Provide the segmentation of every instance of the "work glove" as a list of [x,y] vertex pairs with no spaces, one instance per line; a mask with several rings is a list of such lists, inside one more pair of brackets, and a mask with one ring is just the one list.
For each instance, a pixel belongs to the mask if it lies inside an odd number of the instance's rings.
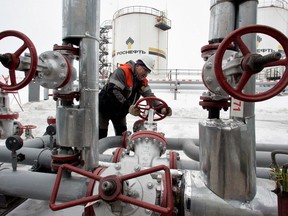
[[172,109],[170,107],[166,108],[165,107],[161,109],[161,114],[169,116],[173,115],[172,114]]
[[129,112],[131,115],[138,116],[140,115],[140,109],[136,108],[135,105],[131,105],[129,108]]

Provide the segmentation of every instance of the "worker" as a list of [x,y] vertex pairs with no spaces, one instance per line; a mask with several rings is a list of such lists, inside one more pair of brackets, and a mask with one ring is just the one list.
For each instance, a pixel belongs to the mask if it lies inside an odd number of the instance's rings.
[[[111,120],[113,124],[115,133],[116,136],[120,135],[127,130],[126,115],[129,113],[137,117],[140,113],[140,110],[134,105],[140,96],[145,97],[155,97],[155,96],[148,84],[147,76],[154,68],[155,62],[149,55],[144,55],[135,62],[131,60],[125,63],[120,65],[111,75],[106,85],[102,89],[99,94],[99,139],[107,137],[108,131],[109,120]],[[172,115],[172,111],[170,107],[157,110],[156,111],[164,115],[170,116]],[[162,104],[156,100],[155,100],[153,106],[156,107]]]

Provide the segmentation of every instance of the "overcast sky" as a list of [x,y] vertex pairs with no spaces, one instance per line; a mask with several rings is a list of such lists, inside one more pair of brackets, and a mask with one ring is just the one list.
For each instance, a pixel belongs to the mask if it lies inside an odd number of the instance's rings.
[[[105,0],[101,0],[100,19],[100,24],[106,20],[112,20],[114,12],[124,7],[136,5],[152,7],[162,11],[166,11],[169,19],[171,19],[171,28],[168,34],[168,68],[186,69],[191,68],[197,69],[202,68],[204,62],[201,57],[201,47],[207,45],[208,41],[210,6],[210,0],[197,1],[197,7],[194,1],[190,0]],[[62,43],[62,0],[1,0],[0,5],[0,31],[9,30],[17,30],[27,35],[32,41],[36,47],[38,55],[46,51],[53,49],[53,45]],[[0,44],[0,54],[3,46],[4,38]]]

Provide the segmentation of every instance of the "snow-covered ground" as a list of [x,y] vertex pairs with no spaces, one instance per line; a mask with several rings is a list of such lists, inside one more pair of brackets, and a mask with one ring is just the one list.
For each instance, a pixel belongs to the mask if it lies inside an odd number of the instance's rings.
[[[155,95],[165,101],[173,110],[173,115],[157,122],[158,124],[158,131],[165,133],[165,136],[171,138],[185,137],[190,138],[198,138],[198,123],[207,118],[208,112],[199,105],[200,97],[204,90],[183,90],[177,93],[176,101],[174,93],[167,90],[154,90]],[[271,143],[288,144],[288,95],[284,96],[276,96],[268,100],[262,102],[258,102],[255,104],[256,134],[256,143]],[[24,125],[30,124],[38,126],[33,131],[33,136],[40,136],[44,133],[47,126],[47,117],[51,116],[55,117],[56,111],[56,105],[52,98],[38,102],[27,102],[27,92],[20,92],[23,90],[19,90],[22,100],[21,108],[11,94],[11,110],[19,112],[19,121]],[[127,116],[128,130],[132,131],[133,123],[140,118],[129,115]],[[229,118],[229,112],[221,111],[220,117],[225,118]],[[113,137],[114,133],[111,123],[109,126],[109,135]],[[18,99],[18,94],[14,96]]]

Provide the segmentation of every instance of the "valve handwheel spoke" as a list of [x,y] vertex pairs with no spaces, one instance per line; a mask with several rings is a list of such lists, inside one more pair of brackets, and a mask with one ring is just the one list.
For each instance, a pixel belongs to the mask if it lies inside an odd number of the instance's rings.
[[[217,80],[223,89],[229,94],[235,98],[245,101],[252,102],[261,101],[266,100],[280,93],[288,84],[288,62],[287,58],[288,54],[288,40],[286,36],[277,30],[268,26],[260,25],[253,25],[249,26],[243,27],[232,32],[223,40],[219,46],[215,56],[215,65],[214,67]],[[260,55],[252,53],[241,38],[244,35],[253,33],[260,33],[268,35],[273,38],[277,40],[281,45],[285,53],[285,57],[281,59],[280,53],[276,53],[275,57],[270,60],[266,61],[268,56],[261,57],[265,60],[261,63],[263,68],[260,70],[251,69],[250,65],[248,65],[249,58],[253,57],[252,58],[256,55],[260,56]],[[284,66],[285,70],[283,74],[281,79],[271,88],[267,91],[255,94],[244,93],[243,90],[245,86],[254,74],[259,72],[266,67],[271,67],[274,66]],[[243,72],[236,86],[234,87],[228,83],[224,74],[222,67],[222,62],[225,52],[233,43],[238,47],[241,52],[243,56],[242,66]]]
[[[7,30],[9,31],[4,31],[0,33],[0,40],[7,37],[15,37],[23,41],[23,45],[22,45],[13,53],[8,53],[1,55],[1,59],[2,59],[6,58],[7,62],[2,63],[5,67],[9,69],[10,84],[0,82],[0,87],[5,90],[18,90],[25,87],[25,86],[29,84],[34,77],[35,76],[38,60],[37,53],[34,45],[30,39],[24,34],[20,32],[12,30]],[[16,75],[16,68],[17,68],[20,61],[19,59],[20,55],[27,49],[28,49],[30,53],[30,66],[29,70],[25,73],[25,77],[18,83],[17,84]]]
[[[107,201],[112,201],[119,200],[141,207],[154,211],[168,215],[171,215],[173,210],[173,198],[172,189],[171,176],[169,168],[163,165],[158,165],[158,166],[132,173],[120,176],[115,175],[111,175],[103,177],[100,176],[67,164],[64,164],[59,167],[54,186],[51,196],[49,205],[51,209],[55,211],[63,209],[72,207],[77,205],[86,204],[90,202],[94,202],[100,199]],[[123,182],[128,180],[134,178],[160,171],[163,170],[165,174],[165,186],[167,190],[167,207],[163,207],[159,206],[136,199],[125,195],[123,195]],[[99,182],[99,192],[97,195],[93,195],[85,197],[75,200],[64,203],[59,204],[55,204],[62,177],[62,172],[65,170],[69,170],[95,180]]]
[[[148,116],[145,111],[148,111],[149,109],[160,110],[163,108],[169,109],[167,108],[169,108],[167,104],[162,100],[158,98],[154,97],[144,97],[146,98],[142,98],[136,102],[135,107],[139,109],[140,111],[140,115],[139,115],[142,119],[147,120],[148,120]],[[161,120],[167,116],[167,114],[163,114],[159,112],[156,112],[157,118],[154,118],[154,121],[158,121]],[[160,102],[160,105],[156,106],[155,108],[154,103],[155,102]]]

